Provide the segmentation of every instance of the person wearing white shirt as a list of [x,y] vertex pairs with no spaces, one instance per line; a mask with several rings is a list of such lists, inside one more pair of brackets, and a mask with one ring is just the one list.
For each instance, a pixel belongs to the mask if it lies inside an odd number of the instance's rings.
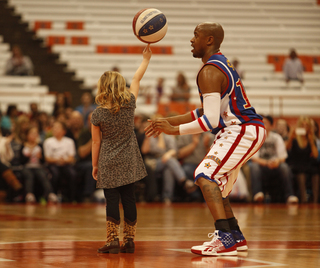
[[52,185],[56,194],[60,189],[65,189],[65,187],[61,188],[61,184],[66,184],[68,189],[68,193],[62,193],[65,198],[66,196],[68,201],[75,201],[76,189],[76,172],[73,166],[75,159],[76,151],[74,142],[71,138],[65,137],[66,131],[66,127],[64,123],[57,121],[53,124],[52,132],[54,136],[45,140],[43,145],[44,151],[45,160],[52,175]]

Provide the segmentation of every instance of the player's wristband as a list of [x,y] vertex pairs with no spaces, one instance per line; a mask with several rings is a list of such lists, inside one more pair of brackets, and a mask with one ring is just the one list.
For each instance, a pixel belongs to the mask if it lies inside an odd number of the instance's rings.
[[193,121],[199,118],[200,117],[199,108],[196,109],[192,111],[191,112],[191,116]]

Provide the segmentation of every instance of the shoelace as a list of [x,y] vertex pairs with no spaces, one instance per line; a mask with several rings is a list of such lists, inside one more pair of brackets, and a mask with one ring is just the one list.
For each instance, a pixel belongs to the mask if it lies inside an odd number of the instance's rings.
[[213,242],[214,242],[220,238],[219,234],[218,236],[218,231],[213,232],[215,233],[210,233],[208,234],[208,238],[212,238],[212,240],[208,242],[204,242],[203,245],[209,245]]

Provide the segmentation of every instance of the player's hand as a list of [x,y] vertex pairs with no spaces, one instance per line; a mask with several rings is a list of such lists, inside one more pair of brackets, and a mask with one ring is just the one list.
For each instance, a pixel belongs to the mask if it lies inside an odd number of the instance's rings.
[[151,49],[150,48],[150,44],[149,44],[144,48],[143,53],[143,58],[147,60],[150,60],[152,53]]
[[97,181],[98,167],[93,167],[92,175],[95,181],[96,180]]
[[[169,135],[179,135],[179,127],[177,126],[172,126],[166,119],[162,118],[156,118],[158,119],[151,120],[150,119],[153,131],[154,132],[159,131],[157,132],[162,132]],[[146,135],[148,136],[147,132]]]
[[152,120],[148,119],[150,120],[148,120],[149,124],[144,130],[147,137],[151,137],[153,136],[155,138],[159,136],[161,132],[157,131],[153,128]]

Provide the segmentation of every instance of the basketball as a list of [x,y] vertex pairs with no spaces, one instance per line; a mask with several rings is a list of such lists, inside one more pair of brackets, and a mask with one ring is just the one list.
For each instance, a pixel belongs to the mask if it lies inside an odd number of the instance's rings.
[[160,10],[152,8],[147,8],[139,11],[134,17],[132,25],[133,27],[133,31],[136,37],[141,41],[147,43],[155,43],[163,39],[166,34],[168,25],[167,24],[167,20],[164,14]]

